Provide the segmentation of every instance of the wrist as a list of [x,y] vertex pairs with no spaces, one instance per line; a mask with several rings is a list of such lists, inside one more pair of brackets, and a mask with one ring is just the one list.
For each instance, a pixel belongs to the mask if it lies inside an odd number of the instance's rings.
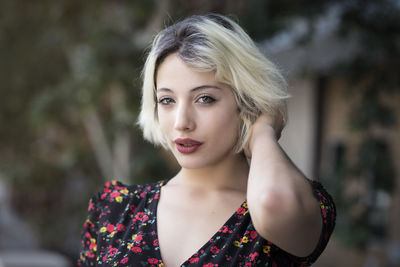
[[276,143],[278,140],[276,133],[273,127],[269,125],[262,125],[262,127],[255,128],[252,133],[252,137],[249,143],[249,150],[251,156],[257,147],[264,147],[266,144],[271,143]]

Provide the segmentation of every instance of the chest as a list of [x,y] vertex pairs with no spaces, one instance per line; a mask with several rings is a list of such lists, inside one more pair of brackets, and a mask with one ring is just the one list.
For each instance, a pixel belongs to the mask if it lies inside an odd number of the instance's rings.
[[111,202],[101,214],[99,224],[99,235],[97,239],[97,249],[96,256],[99,266],[137,266],[162,265],[167,267],[180,266],[184,263],[187,266],[200,266],[214,264],[220,266],[243,266],[248,263],[257,266],[265,266],[271,258],[269,244],[258,236],[253,226],[245,203],[239,200],[229,199],[225,201],[205,201],[196,205],[192,203],[180,205],[180,202],[157,201],[159,196],[158,192],[150,192],[140,201],[134,201],[127,203]]
[[241,204],[241,200],[233,201],[214,201],[210,200],[198,201],[188,201],[188,203],[184,203],[180,201],[176,201],[167,198],[160,201],[157,210],[157,228],[161,255],[166,266],[179,266],[196,253],[213,238],[236,211]]

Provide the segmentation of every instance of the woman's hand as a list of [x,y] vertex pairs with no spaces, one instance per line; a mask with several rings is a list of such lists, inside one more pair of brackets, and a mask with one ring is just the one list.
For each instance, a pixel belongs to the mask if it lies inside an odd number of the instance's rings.
[[244,151],[246,156],[251,159],[254,146],[260,138],[272,138],[278,141],[281,136],[281,133],[284,125],[283,120],[281,116],[272,116],[265,114],[261,114],[257,119],[252,126],[250,130],[251,131],[249,140],[247,145]]

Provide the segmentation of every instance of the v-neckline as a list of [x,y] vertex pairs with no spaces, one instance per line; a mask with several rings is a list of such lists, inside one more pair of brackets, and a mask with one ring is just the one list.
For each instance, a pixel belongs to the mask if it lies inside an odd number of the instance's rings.
[[[188,258],[182,263],[178,266],[182,266],[185,265],[190,262],[189,260],[210,244],[210,240],[216,240],[216,237],[221,234],[225,226],[229,225],[229,222],[234,219],[236,214],[238,214],[240,209],[244,208],[246,214],[248,211],[247,206],[247,202],[245,199],[241,204],[235,211],[213,235],[197,250]],[[167,180],[163,180],[158,183],[158,188],[157,193],[158,191],[159,196],[153,204],[155,209],[155,223],[151,225],[153,225],[154,229],[152,229],[155,233],[155,239],[159,241],[158,242],[156,251],[158,260],[159,260],[163,267],[165,264],[163,260],[161,254],[160,245],[158,234],[158,204],[161,197],[161,187],[167,184],[170,180],[171,179],[165,179]]]

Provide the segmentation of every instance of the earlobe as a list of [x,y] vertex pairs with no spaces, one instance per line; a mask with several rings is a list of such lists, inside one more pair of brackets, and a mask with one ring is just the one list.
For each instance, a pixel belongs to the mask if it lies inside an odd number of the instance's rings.
[[252,157],[250,150],[248,146],[248,143],[245,148],[244,147],[243,152],[245,156],[247,159],[251,159],[251,155]]

